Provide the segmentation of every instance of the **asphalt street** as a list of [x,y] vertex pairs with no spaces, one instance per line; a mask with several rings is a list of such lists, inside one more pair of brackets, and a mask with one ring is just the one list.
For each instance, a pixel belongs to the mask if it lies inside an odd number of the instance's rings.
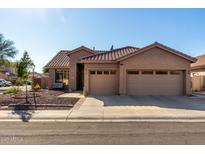
[[205,122],[30,122],[26,123],[20,122],[0,122],[0,144],[87,144],[141,144],[205,144]]

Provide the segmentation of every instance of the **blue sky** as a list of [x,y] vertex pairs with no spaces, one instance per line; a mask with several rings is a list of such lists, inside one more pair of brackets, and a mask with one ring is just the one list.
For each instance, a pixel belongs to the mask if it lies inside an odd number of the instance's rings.
[[193,56],[196,56],[205,53],[205,9],[0,9],[0,17],[1,21],[0,26],[0,33],[4,34],[5,37],[14,41],[19,53],[15,59],[19,59],[22,55],[24,50],[28,51],[36,66],[36,71],[41,72],[43,66],[61,49],[67,49],[69,50],[84,45],[91,48],[95,47],[97,49],[110,49],[111,45],[114,45],[114,48],[121,47],[129,45],[138,47],[142,47],[154,42],[157,41],[171,47]]

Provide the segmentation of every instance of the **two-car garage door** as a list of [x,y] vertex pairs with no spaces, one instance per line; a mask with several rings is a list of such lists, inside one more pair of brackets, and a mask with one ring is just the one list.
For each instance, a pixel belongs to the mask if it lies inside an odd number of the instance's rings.
[[[127,70],[126,75],[126,94],[129,95],[136,95],[140,96],[147,95],[183,95],[183,71],[175,70]],[[89,72],[89,93],[93,95],[115,95],[119,93],[119,76],[117,76],[117,74],[115,70],[93,70]]]
[[128,71],[127,72],[127,94],[130,95],[183,95],[183,72],[181,71],[167,71],[147,70],[143,71],[134,70],[130,70]]

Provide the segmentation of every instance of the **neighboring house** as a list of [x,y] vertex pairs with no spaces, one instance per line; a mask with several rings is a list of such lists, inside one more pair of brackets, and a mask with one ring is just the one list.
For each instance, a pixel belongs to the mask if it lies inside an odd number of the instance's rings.
[[194,91],[198,91],[205,90],[205,55],[200,55],[202,56],[195,57],[198,59],[196,63],[191,64],[191,68],[192,84],[192,90]]
[[15,80],[17,77],[16,73],[16,69],[12,67],[8,67],[2,66],[0,68],[0,78],[2,79],[11,80]]
[[34,81],[33,82],[35,87],[36,83],[37,84],[43,89],[47,89],[48,88],[48,84],[49,78],[48,73],[42,73],[44,74],[40,73],[34,72],[34,74],[32,73],[29,75],[28,80]]
[[156,42],[143,48],[138,48],[129,46],[108,51],[100,51],[92,50],[83,46],[71,51],[60,51],[46,66],[49,70],[49,88],[55,88],[55,84],[59,82],[69,86],[72,90],[83,90],[89,94],[96,95],[114,95],[118,94],[123,95],[191,95],[191,88],[190,64],[198,60],[183,53]]

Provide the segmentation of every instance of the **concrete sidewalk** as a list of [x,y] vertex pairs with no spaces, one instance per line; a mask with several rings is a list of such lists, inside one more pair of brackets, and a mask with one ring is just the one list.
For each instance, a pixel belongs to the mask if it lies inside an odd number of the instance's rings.
[[148,109],[141,111],[135,112],[135,110],[133,109],[129,109],[125,113],[123,109],[117,109],[114,111],[109,109],[105,109],[105,111],[99,110],[97,110],[97,112],[86,113],[86,111],[73,111],[63,110],[58,111],[56,110],[31,111],[27,112],[15,113],[12,111],[0,111],[0,121],[12,121],[14,120],[27,122],[30,121],[74,121],[127,121],[136,121],[141,120],[156,121],[160,120],[171,121],[185,121],[189,120],[193,121],[205,121],[205,113],[202,111],[191,111],[191,115],[189,111],[177,112],[176,112],[169,110],[160,111],[153,112]]
[[[139,106],[141,105],[133,106],[104,106],[105,100],[100,98],[90,97],[85,97],[87,98],[82,97],[75,105],[71,110],[48,110],[26,111],[0,111],[0,120],[13,120],[17,119],[17,120],[21,119],[22,121],[39,120],[59,120],[63,121],[76,120],[97,120],[101,121],[112,120],[205,120],[205,110],[189,109],[173,108],[154,106]],[[126,96],[124,97],[120,97],[121,100],[116,95],[116,100],[119,101],[123,101],[123,98],[127,100]],[[196,99],[201,101],[200,97]],[[110,99],[107,96],[106,99]],[[189,106],[190,108],[190,101]],[[114,100],[114,98],[111,99]]]
[[29,111],[13,111],[10,110],[6,111],[0,111],[0,120],[12,120],[19,119],[23,121],[29,121],[33,119],[38,120],[66,120],[69,115],[71,111],[72,110],[45,110]]

